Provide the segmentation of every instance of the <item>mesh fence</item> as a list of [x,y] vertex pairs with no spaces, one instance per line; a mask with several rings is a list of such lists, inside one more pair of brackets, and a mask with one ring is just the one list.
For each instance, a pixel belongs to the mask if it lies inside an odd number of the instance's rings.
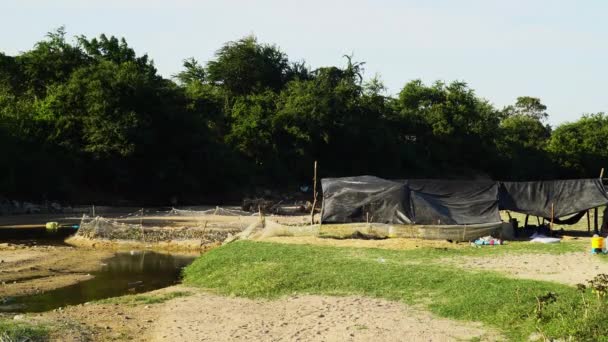
[[230,216],[259,216],[259,213],[253,213],[241,210],[224,208],[218,206],[218,207],[211,209],[203,210],[183,209],[179,209],[173,208],[169,211],[163,215],[170,216],[192,216],[190,217],[199,216],[211,215]]
[[239,233],[243,230],[237,226],[223,228],[209,227],[206,223],[201,226],[191,227],[151,227],[140,224],[136,224],[121,222],[114,219],[84,216],[81,221],[80,227],[76,235],[82,237],[92,239],[119,240],[126,240],[150,243],[172,241],[197,240],[201,241],[201,244],[223,241],[230,236]]
[[151,243],[177,241],[200,241],[201,245],[222,242],[228,242],[240,239],[262,239],[270,237],[297,237],[310,236],[334,238],[349,238],[353,237],[380,238],[398,237],[432,239],[448,239],[458,241],[467,241],[482,236],[499,233],[501,229],[500,224],[478,225],[448,226],[395,225],[360,223],[311,225],[306,216],[304,221],[291,220],[287,217],[275,216],[253,217],[258,215],[236,209],[216,207],[216,208],[198,210],[194,209],[173,209],[162,211],[140,210],[112,218],[83,216],[77,235],[88,239],[124,240]]

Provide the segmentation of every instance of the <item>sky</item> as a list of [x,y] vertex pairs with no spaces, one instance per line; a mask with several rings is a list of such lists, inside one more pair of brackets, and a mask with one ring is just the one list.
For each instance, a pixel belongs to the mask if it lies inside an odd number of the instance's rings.
[[168,77],[180,71],[183,59],[193,57],[203,63],[214,58],[214,53],[225,43],[253,33],[260,42],[276,44],[294,61],[304,60],[310,68],[333,65],[345,66],[344,54],[353,55],[355,60],[364,62],[366,77],[377,75],[383,80],[389,95],[396,95],[408,80],[420,79],[427,83],[438,81],[465,81],[479,95],[500,108],[513,103],[519,95],[539,97],[548,108],[551,125],[577,120],[582,114],[608,111],[608,100],[604,88],[608,75],[606,60],[608,49],[608,1],[596,0],[563,1],[557,0],[374,0],[312,0],[304,1],[282,0],[239,1],[149,0],[3,0],[0,4],[0,52],[13,55],[30,49],[49,32],[64,25],[70,37],[75,35],[96,36],[102,33],[123,37],[139,54],[148,53],[162,75]]

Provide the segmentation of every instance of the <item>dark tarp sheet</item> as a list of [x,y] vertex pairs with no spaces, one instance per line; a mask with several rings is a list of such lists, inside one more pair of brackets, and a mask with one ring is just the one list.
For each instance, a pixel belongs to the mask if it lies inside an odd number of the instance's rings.
[[468,181],[422,180],[391,181],[371,176],[322,179],[323,200],[322,223],[370,222],[399,224],[450,225],[474,224],[500,222],[498,207],[498,190],[497,183],[493,181]]
[[498,209],[498,188],[496,182],[492,181],[420,180],[408,180],[405,182],[410,194],[411,217],[416,224],[430,225],[431,224],[452,225],[473,224],[499,222],[501,221]]
[[401,224],[411,223],[405,206],[408,202],[404,186],[402,182],[391,181],[371,176],[360,176],[360,177],[326,178],[321,180],[323,196],[322,222],[335,223],[364,222],[371,222]]
[[558,218],[576,213],[607,204],[608,204],[608,197],[600,179],[557,180],[553,181],[515,182],[500,182],[499,190],[500,210],[508,210],[551,219],[551,206],[554,205],[554,218]]

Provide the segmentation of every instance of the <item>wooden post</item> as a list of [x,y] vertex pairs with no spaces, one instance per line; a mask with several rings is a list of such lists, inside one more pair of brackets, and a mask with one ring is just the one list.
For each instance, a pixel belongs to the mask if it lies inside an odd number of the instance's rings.
[[314,162],[314,167],[313,186],[313,201],[311,213],[311,225],[314,224],[314,216],[317,199],[317,161]]
[[587,215],[587,224],[588,228],[588,232],[589,234],[591,230],[590,217],[590,210],[587,210],[586,217]]
[[95,209],[95,205],[92,205],[92,216],[95,217],[96,217]]
[[[598,207],[594,208],[594,232],[595,234],[599,234],[598,219]],[[601,168],[599,178],[601,182],[603,177],[604,172],[604,168]]]
[[595,234],[599,234],[598,223],[598,207],[594,208],[594,232]]
[[524,228],[527,228],[528,227],[528,223],[529,215],[526,215],[525,220]]
[[551,215],[550,228],[550,232],[554,231],[553,230],[554,211],[554,203],[552,203],[551,206]]
[[541,224],[540,217],[537,216],[537,226],[540,226]]
[[143,218],[144,208],[142,208],[140,212],[140,226],[142,237],[142,241],[145,242],[145,237],[143,225]]
[[510,222],[512,219],[512,218],[510,213],[511,212],[507,210],[506,212],[508,216]]

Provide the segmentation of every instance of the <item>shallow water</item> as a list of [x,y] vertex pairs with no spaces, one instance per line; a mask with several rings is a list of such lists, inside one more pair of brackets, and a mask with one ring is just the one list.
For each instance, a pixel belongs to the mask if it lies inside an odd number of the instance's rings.
[[0,242],[4,243],[5,242],[22,245],[65,245],[64,240],[68,237],[76,233],[78,229],[70,228],[60,228],[56,230],[48,230],[44,228],[2,228],[0,231]]
[[0,304],[0,311],[9,312],[41,312],[67,306],[85,303],[90,301],[130,294],[146,292],[179,283],[181,276],[181,270],[195,259],[195,256],[165,254],[148,251],[117,253],[113,257],[102,262],[102,270],[93,273],[94,278],[69,286],[34,295],[19,297],[5,298],[4,303]]

